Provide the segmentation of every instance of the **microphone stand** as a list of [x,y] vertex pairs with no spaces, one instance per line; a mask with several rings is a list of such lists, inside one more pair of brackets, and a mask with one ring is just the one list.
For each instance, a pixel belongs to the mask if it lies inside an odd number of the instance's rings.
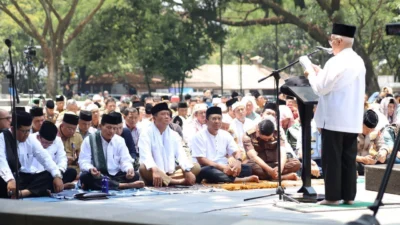
[[10,73],[6,76],[9,80],[11,89],[11,112],[12,115],[15,115],[12,122],[14,125],[12,130],[12,134],[15,140],[15,145],[16,149],[11,149],[13,150],[15,154],[16,168],[14,176],[16,185],[16,194],[15,192],[16,199],[19,199],[19,166],[18,168],[19,163],[18,148],[18,144],[16,132],[18,121],[17,122],[16,109],[16,101],[19,105],[20,101],[17,89],[16,90],[15,78],[14,65],[13,67],[11,48],[11,41],[7,39],[5,42],[9,49],[8,50],[9,57],[10,63]]
[[[284,188],[282,186],[282,174],[281,167],[282,169],[281,161],[280,140],[281,142],[280,129],[280,119],[279,100],[278,102],[279,96],[279,81],[281,77],[280,72],[290,67],[291,67],[299,62],[299,58],[297,60],[293,62],[282,68],[275,70],[269,75],[265,77],[258,80],[258,84],[259,83],[270,77],[274,77],[276,89],[275,88],[276,101],[277,127],[277,131],[278,135],[277,140],[278,162],[278,186],[275,194],[271,194],[267,195],[244,199],[244,201],[254,200],[256,199],[274,196],[275,195],[279,195],[279,200],[288,200],[293,202],[300,203],[300,202],[285,194]],[[322,50],[323,49],[318,49],[308,54],[306,56],[310,56]]]

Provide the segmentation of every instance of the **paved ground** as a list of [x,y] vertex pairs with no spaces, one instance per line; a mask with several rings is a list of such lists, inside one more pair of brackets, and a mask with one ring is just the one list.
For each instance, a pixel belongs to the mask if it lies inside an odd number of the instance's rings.
[[[276,189],[265,189],[263,190],[254,190],[230,192],[203,193],[201,194],[183,194],[126,198],[84,202],[80,201],[69,201],[58,203],[47,203],[50,204],[62,204],[66,207],[76,207],[82,204],[94,206],[94,208],[100,208],[105,205],[109,207],[128,208],[132,210],[148,210],[152,212],[156,215],[157,211],[170,212],[174,214],[178,214],[184,212],[199,214],[216,215],[245,218],[250,220],[261,221],[279,222],[287,224],[322,224],[326,225],[333,224],[341,224],[358,218],[363,214],[371,214],[370,210],[356,210],[327,212],[309,213],[302,213],[284,209],[278,208],[273,204],[278,200],[278,196],[244,202],[242,199],[274,193]],[[381,209],[378,214],[378,218],[381,224],[400,224],[398,217],[400,210],[400,205],[395,208]],[[364,184],[359,184],[358,187],[357,201],[373,202],[376,196],[376,192],[365,191]],[[400,196],[387,194],[384,199],[387,202],[396,202],[400,203]],[[286,193],[295,193],[298,187],[286,189]],[[323,193],[323,186],[316,186],[315,188],[318,193]]]

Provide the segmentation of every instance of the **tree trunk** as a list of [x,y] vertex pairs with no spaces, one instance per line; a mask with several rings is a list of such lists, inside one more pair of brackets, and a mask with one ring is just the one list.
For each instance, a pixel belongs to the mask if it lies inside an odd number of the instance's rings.
[[180,90],[180,94],[179,97],[182,102],[183,99],[183,92],[185,79],[185,75],[183,73],[182,77]]
[[45,56],[47,64],[48,72],[46,87],[46,93],[48,98],[54,98],[57,94],[57,78],[58,66],[57,57],[49,49],[48,54],[45,55]]
[[84,93],[90,90],[87,90],[86,81],[87,81],[86,70],[86,66],[83,66],[79,67],[79,74],[80,80],[79,78],[80,84],[80,88],[79,86],[78,91],[81,90],[83,94]]
[[144,73],[145,81],[148,89],[148,93],[151,97],[151,91],[150,82],[150,78],[148,72],[145,70],[144,69]]
[[365,50],[358,42],[359,41],[355,41],[354,44],[354,48],[355,50],[360,56],[364,61],[366,69],[366,93],[369,95],[375,92],[380,90],[377,78],[375,74],[375,73],[372,60],[371,60],[369,55],[367,54]]

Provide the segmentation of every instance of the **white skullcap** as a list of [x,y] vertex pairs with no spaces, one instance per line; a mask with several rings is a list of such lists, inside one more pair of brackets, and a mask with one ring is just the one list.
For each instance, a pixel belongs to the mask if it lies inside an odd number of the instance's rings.
[[95,94],[92,99],[93,101],[97,101],[101,100],[101,99],[100,95],[96,94]]
[[87,106],[86,109],[88,111],[97,110],[100,108],[95,104],[91,104]]
[[227,111],[227,107],[226,104],[222,103],[220,103],[216,106],[220,107],[222,112],[226,112]]
[[195,105],[192,112],[192,117],[194,117],[195,113],[198,111],[203,110],[207,110],[208,107],[207,106],[205,103],[199,103]]
[[220,104],[221,102],[221,98],[213,98],[212,101],[213,106],[215,104]]
[[232,108],[233,112],[236,108],[241,106],[246,107],[246,106],[243,102],[243,101],[239,102],[235,102],[232,106]]

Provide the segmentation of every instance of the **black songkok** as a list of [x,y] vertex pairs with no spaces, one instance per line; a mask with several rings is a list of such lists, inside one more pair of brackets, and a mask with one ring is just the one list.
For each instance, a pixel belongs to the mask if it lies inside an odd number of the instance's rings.
[[378,117],[377,113],[372,110],[367,110],[364,114],[363,123],[369,128],[375,128],[377,125],[379,120]]
[[162,103],[156,104],[151,110],[151,114],[154,115],[161,111],[166,110],[168,110],[169,112],[168,104],[164,102]]
[[39,135],[43,138],[48,141],[54,141],[56,138],[58,131],[57,127],[51,122],[49,121],[44,121],[39,131]]
[[222,111],[220,107],[214,107],[216,106],[212,107],[211,107],[207,109],[206,114],[206,116],[207,120],[209,116],[213,114],[217,114],[222,115]]
[[355,38],[354,37],[356,31],[356,27],[354,26],[342,24],[334,23],[333,25],[332,34],[337,35],[343,36],[351,38]]
[[39,117],[44,115],[43,112],[43,108],[39,107],[34,107],[30,109],[30,113],[32,117]]
[[92,121],[92,115],[91,111],[87,111],[81,110],[79,115],[79,119],[86,121]]
[[79,117],[77,115],[69,113],[65,113],[63,118],[63,122],[73,125],[77,125],[79,121]]

